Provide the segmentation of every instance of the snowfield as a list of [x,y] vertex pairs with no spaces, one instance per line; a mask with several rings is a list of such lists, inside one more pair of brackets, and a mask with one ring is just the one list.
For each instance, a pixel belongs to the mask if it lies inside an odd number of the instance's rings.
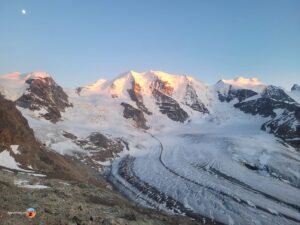
[[30,184],[30,182],[26,180],[22,179],[18,179],[16,180],[15,180],[14,184],[19,187],[23,188],[34,189],[44,189],[49,188],[48,186],[37,183],[38,184]]
[[20,169],[20,164],[15,161],[14,157],[11,156],[9,151],[7,150],[3,150],[5,151],[0,152],[0,166],[3,167],[10,169],[21,171],[28,172],[33,172],[31,171],[25,170],[21,168]]

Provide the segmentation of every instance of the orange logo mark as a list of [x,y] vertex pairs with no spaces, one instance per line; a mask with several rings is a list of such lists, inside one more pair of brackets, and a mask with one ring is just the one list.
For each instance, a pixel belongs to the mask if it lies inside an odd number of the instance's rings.
[[36,212],[34,208],[30,208],[26,210],[26,217],[30,218],[34,218],[36,216]]

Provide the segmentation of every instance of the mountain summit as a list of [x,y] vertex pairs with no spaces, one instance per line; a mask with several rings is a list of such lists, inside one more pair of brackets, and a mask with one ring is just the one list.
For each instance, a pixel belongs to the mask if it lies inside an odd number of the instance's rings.
[[226,79],[220,80],[226,84],[228,84],[239,87],[245,87],[243,88],[256,86],[260,85],[264,85],[263,84],[258,78],[252,77],[254,78],[237,77],[237,78],[230,80],[224,80]]

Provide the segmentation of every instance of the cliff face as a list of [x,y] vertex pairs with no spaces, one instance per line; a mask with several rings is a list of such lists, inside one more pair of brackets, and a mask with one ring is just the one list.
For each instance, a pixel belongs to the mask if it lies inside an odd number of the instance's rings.
[[249,98],[258,94],[254,91],[246,89],[232,89],[232,88],[231,84],[227,93],[222,93],[218,92],[218,97],[221,102],[230,102],[235,99],[238,99],[239,102],[241,102],[248,98]]
[[185,105],[189,106],[192,109],[199,112],[204,114],[208,114],[209,112],[209,111],[206,107],[199,99],[197,94],[195,90],[191,84],[187,84],[186,89],[184,100]]
[[45,111],[39,114],[46,119],[54,123],[60,120],[61,116],[61,112],[65,112],[65,108],[73,106],[68,101],[68,96],[59,85],[57,85],[55,81],[50,77],[44,77],[46,78],[33,79],[29,79],[25,81],[29,86],[25,93],[16,101],[17,105],[24,108],[27,108],[34,111],[44,110]]
[[145,113],[149,115],[152,115],[152,111],[151,113],[144,104],[143,99],[143,97],[141,91],[141,86],[133,80],[132,83],[132,88],[127,90],[130,97],[132,101],[136,102],[136,104],[140,110],[141,110]]
[[123,113],[123,117],[127,119],[133,119],[133,120],[135,123],[136,127],[144,129],[148,129],[149,128],[146,124],[146,122],[147,122],[145,118],[142,110],[134,108],[134,107],[129,104],[125,103],[121,103],[121,104],[124,108]]
[[182,109],[180,105],[176,100],[171,97],[174,89],[170,86],[169,87],[168,83],[158,79],[153,82],[151,86],[152,92],[152,94],[154,97],[161,113],[166,115],[172,120],[182,122],[182,123],[186,121],[189,117],[187,113]]

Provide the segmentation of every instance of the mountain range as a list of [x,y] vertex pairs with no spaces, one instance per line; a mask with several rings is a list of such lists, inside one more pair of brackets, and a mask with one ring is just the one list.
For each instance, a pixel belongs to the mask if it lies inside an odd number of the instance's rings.
[[0,164],[3,168],[32,173],[42,173],[55,178],[60,170],[59,178],[75,179],[85,182],[97,182],[98,173],[103,175],[117,190],[129,199],[143,206],[155,208],[168,212],[187,216],[201,222],[207,221],[226,224],[300,224],[300,136],[300,86],[296,84],[288,91],[276,86],[263,83],[256,78],[239,77],[232,80],[220,80],[214,85],[208,85],[191,76],[170,74],[158,71],[141,72],[129,71],[112,80],[99,79],[93,84],[81,86],[73,89],[61,87],[49,74],[42,72],[34,72],[26,74],[13,73],[0,76],[0,141]]

